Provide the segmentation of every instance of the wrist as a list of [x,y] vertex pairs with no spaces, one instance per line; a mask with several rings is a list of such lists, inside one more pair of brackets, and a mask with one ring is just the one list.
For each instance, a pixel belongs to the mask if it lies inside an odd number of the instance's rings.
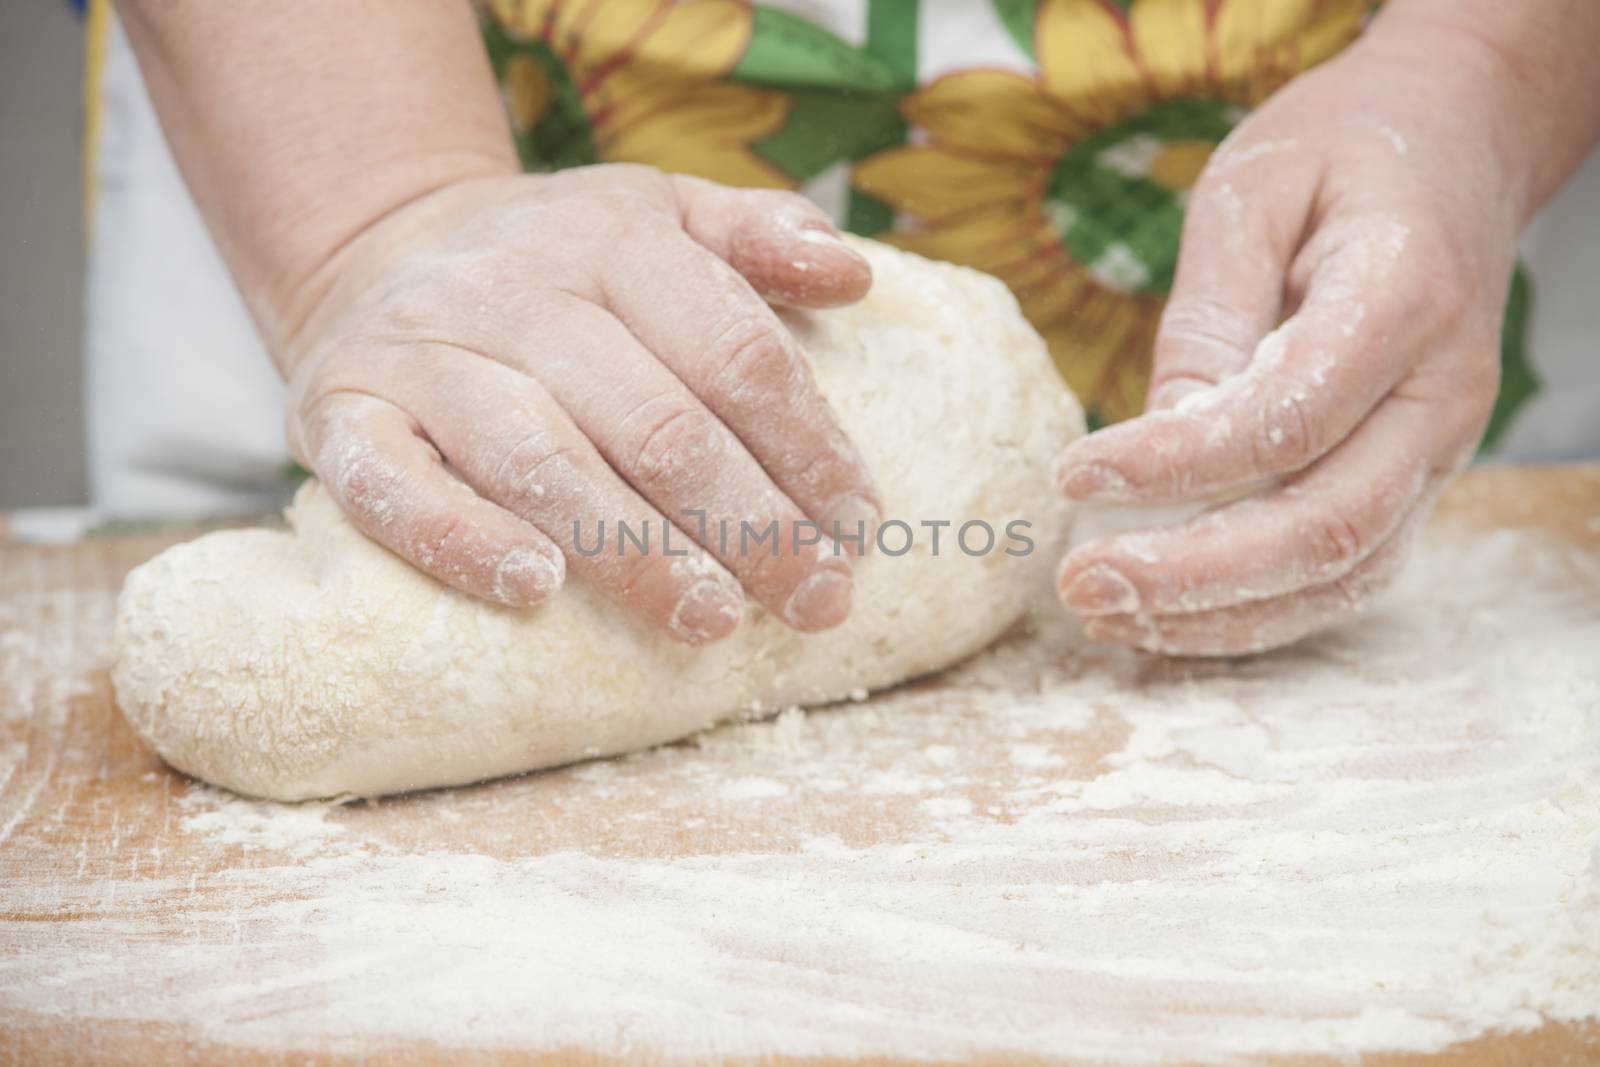
[[1386,54],[1387,61],[1414,69],[1430,82],[1437,111],[1429,118],[1451,136],[1482,146],[1475,164],[1492,173],[1496,189],[1519,231],[1559,187],[1600,139],[1600,83],[1587,56],[1600,44],[1600,7],[1587,0],[1552,0],[1539,4],[1504,4],[1497,0],[1391,0],[1357,48]]
[[307,320],[320,314],[344,251],[434,192],[478,175],[517,172],[517,161],[473,6],[460,0],[396,3],[371,0],[318,4],[241,0],[225,3],[118,0],[118,12],[179,167],[268,349],[280,361]]

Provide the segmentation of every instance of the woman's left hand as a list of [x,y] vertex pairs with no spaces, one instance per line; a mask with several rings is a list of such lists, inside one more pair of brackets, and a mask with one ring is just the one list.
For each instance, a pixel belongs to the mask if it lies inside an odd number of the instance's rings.
[[1191,195],[1175,285],[1161,323],[1146,414],[1075,442],[1057,461],[1061,489],[1078,500],[1117,503],[1195,500],[1269,486],[1178,526],[1098,539],[1067,554],[1057,575],[1065,606],[1085,617],[1089,637],[1177,654],[1222,655],[1258,651],[1288,643],[1355,610],[1390,580],[1445,482],[1472,456],[1495,401],[1499,371],[1499,333],[1518,231],[1530,209],[1530,178],[1505,61],[1470,34],[1436,33],[1426,44],[1374,29],[1368,38],[1286,87],[1248,118],[1216,153]]

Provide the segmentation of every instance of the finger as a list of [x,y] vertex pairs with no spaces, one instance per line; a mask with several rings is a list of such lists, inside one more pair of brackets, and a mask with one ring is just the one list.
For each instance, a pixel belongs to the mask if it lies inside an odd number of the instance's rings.
[[397,407],[369,395],[347,392],[329,393],[296,427],[297,447],[338,504],[362,532],[423,571],[468,594],[510,606],[523,607],[539,603],[561,589],[566,566],[560,550],[547,535],[520,517],[482,498],[446,471],[439,454],[413,419]]
[[734,189],[690,176],[674,175],[671,179],[677,189],[684,228],[695,241],[727,262],[768,301],[799,307],[824,308],[854,303],[864,297],[872,282],[871,269],[864,258],[847,246],[826,213],[802,196],[785,191]]
[[1288,645],[1363,610],[1393,579],[1406,559],[1416,531],[1424,524],[1419,520],[1409,523],[1348,573],[1331,581],[1291,594],[1193,614],[1101,616],[1085,622],[1085,635],[1094,641],[1129,645],[1146,651],[1185,656],[1227,656],[1251,654]]
[[[596,305],[576,300],[546,318],[547,326],[524,340],[520,356],[609,464],[635,490],[717,557],[753,597],[795,628],[808,631],[834,626],[848,615],[851,598],[851,565],[775,484],[733,432],[611,314]],[[774,537],[754,547],[745,527],[757,533],[776,529]]]
[[1471,431],[1430,413],[1430,405],[1395,396],[1379,407],[1361,428],[1320,462],[1269,491],[1210,510],[1178,526],[1125,534],[1080,546],[1063,559],[1057,584],[1065,606],[1082,614],[1201,612],[1279,596],[1331,581],[1355,569],[1377,546],[1388,541],[1455,459],[1450,443],[1471,436]]
[[[593,583],[602,593],[682,641],[699,644],[729,636],[742,618],[742,598],[737,584],[720,565],[619,478],[539,382],[510,367],[442,346],[412,354],[404,371],[391,381],[448,462],[480,493],[542,529],[564,552],[571,569]],[[621,541],[620,523],[635,533],[635,541]]]
[[[1063,492],[1080,499],[1171,500],[1220,491],[1266,477],[1302,470],[1344,439],[1408,371],[1396,352],[1418,351],[1428,340],[1428,326],[1394,293],[1410,291],[1398,273],[1404,259],[1405,229],[1380,215],[1325,229],[1304,254],[1316,261],[1305,302],[1293,316],[1258,345],[1247,368],[1211,388],[1185,395],[1173,407],[1104,430],[1071,445],[1057,462],[1057,475]],[[1375,306],[1361,303],[1370,292]]]
[[1146,411],[1166,410],[1187,394],[1210,387],[1244,369],[1257,346],[1277,321],[1283,302],[1284,281],[1315,190],[1317,172],[1309,162],[1295,164],[1295,156],[1254,157],[1230,144],[1218,149],[1188,198],[1178,250],[1178,267],[1156,337]]
[[808,361],[788,329],[727,264],[705,250],[683,241],[642,244],[620,277],[614,275],[604,284],[611,310],[740,440],[787,497],[830,532],[867,533],[866,544],[879,516],[879,496],[866,467],[815,384]]

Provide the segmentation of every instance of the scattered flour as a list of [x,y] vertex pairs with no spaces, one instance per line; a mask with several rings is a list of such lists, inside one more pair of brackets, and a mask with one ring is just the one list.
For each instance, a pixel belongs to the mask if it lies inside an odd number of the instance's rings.
[[[0,912],[74,914],[73,923],[0,922],[0,1015],[174,1020],[201,1038],[257,1048],[350,1051],[421,1041],[476,1048],[589,1046],[624,1059],[650,1050],[685,1063],[720,1056],[1073,1057],[1116,1063],[1211,1062],[1259,1053],[1355,1054],[1375,1050],[1432,1050],[1489,1033],[1600,1015],[1600,576],[1593,563],[1522,534],[1434,542],[1386,602],[1360,622],[1272,656],[1230,662],[1173,662],[1077,644],[1055,613],[942,679],[833,708],[720,729],[677,746],[476,788],[343,806],[250,803],[195,784],[176,803],[160,863],[92,865],[78,876],[0,881]],[[5,686],[39,672],[45,642],[1,634]],[[85,613],[99,649],[109,637],[108,603]],[[16,840],[14,855],[45,855],[46,841]]]

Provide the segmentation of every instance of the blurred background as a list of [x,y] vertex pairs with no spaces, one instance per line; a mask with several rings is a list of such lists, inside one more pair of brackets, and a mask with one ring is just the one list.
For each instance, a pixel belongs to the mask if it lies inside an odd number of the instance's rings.
[[0,509],[79,504],[85,501],[84,448],[81,395],[81,305],[83,254],[81,145],[83,114],[82,21],[68,0],[3,0],[0,4],[0,197]]

